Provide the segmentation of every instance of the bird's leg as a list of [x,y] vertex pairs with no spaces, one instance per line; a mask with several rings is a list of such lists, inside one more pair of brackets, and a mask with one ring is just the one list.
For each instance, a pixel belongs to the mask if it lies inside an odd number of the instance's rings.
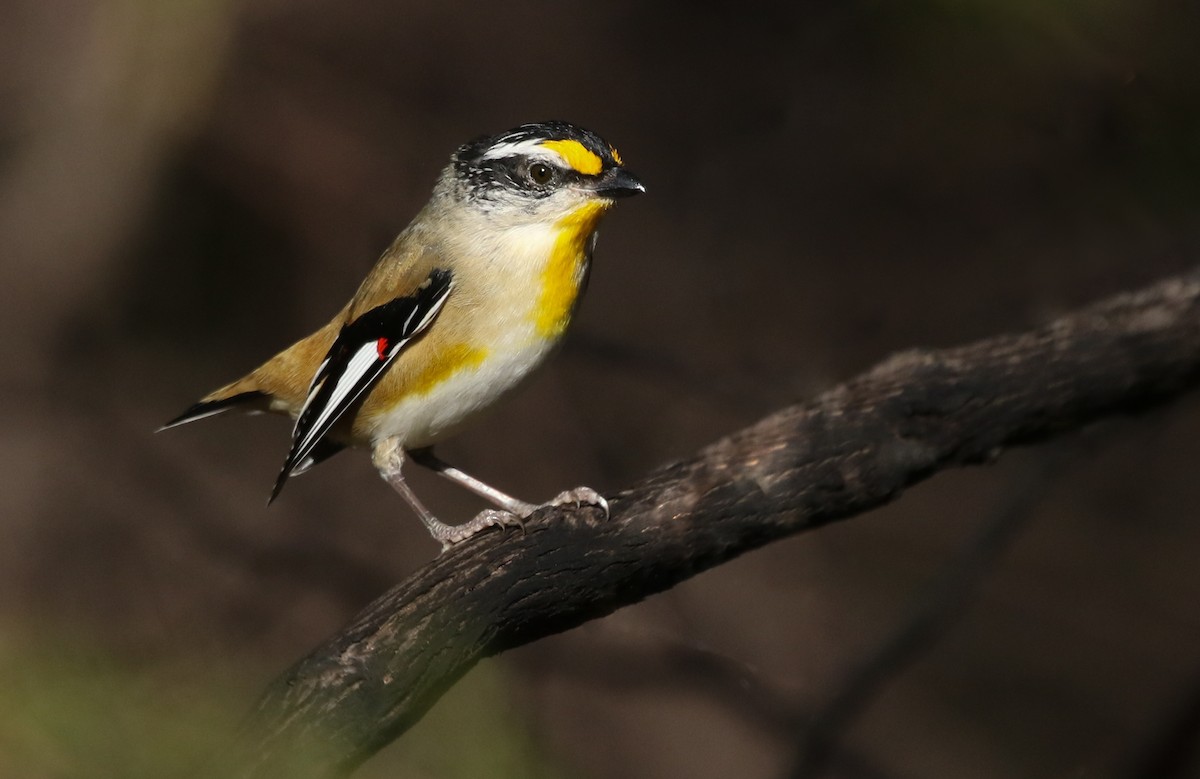
[[532,513],[538,506],[517,499],[452,466],[434,455],[431,446],[426,448],[410,450],[409,454],[415,462],[434,471],[443,477],[465,488],[511,514],[523,517]]
[[596,505],[603,509],[607,519],[609,512],[608,501],[592,488],[581,487],[565,491],[541,506],[521,501],[450,465],[436,456],[430,447],[420,449],[415,449],[409,452],[414,461],[434,471],[445,478],[462,486],[496,505],[504,511],[521,518],[527,517],[540,507],[573,504],[577,507],[581,505]]
[[508,525],[520,525],[519,519],[511,513],[501,512],[484,512],[467,522],[459,525],[449,525],[440,521],[419,500],[402,475],[405,453],[397,438],[389,438],[376,443],[372,451],[372,460],[383,479],[388,483],[408,502],[434,539],[442,544],[443,551],[454,544],[464,540],[489,527]]

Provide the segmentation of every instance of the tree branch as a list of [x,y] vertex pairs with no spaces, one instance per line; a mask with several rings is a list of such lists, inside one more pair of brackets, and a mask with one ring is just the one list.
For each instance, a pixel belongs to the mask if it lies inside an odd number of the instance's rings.
[[608,522],[594,509],[545,509],[529,519],[525,533],[483,534],[449,551],[373,602],[341,633],[331,638],[269,687],[234,746],[208,775],[248,777],[330,777],[343,775],[406,730],[479,659],[598,618],[771,541],[863,512],[896,498],[904,488],[946,467],[991,460],[1005,447],[1037,441],[1112,414],[1132,412],[1170,398],[1193,385],[1200,374],[1200,269],[1134,293],[1120,295],[1029,332],[995,337],[958,348],[904,352],[805,405],[789,407],[703,449],[691,459],[662,468],[614,498]]

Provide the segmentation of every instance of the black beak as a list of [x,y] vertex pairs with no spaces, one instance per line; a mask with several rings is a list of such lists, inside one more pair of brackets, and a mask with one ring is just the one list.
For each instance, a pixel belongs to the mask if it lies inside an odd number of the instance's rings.
[[622,198],[644,193],[645,188],[638,178],[628,171],[619,167],[612,167],[599,178],[595,191],[598,195],[608,198]]

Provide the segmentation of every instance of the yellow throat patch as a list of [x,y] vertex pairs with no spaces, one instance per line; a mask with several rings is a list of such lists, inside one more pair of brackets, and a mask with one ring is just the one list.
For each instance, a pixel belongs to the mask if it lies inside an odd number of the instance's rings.
[[541,274],[541,288],[533,313],[535,326],[541,337],[552,338],[561,335],[568,324],[582,283],[588,242],[608,204],[596,202],[583,205],[555,225],[558,232],[548,261]]

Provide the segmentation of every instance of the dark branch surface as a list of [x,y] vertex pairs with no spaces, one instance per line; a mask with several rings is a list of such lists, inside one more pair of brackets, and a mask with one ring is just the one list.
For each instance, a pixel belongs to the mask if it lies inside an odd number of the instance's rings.
[[691,459],[662,468],[612,500],[612,517],[605,522],[596,510],[543,510],[528,521],[526,534],[484,534],[451,550],[370,604],[348,627],[296,665],[267,690],[233,748],[206,775],[249,777],[330,777],[344,775],[415,723],[441,694],[481,658],[581,624],[666,589],[706,569],[779,538],[861,513],[895,498],[906,487],[946,467],[990,460],[1008,446],[1034,442],[1109,415],[1140,410],[1191,387],[1200,375],[1200,270],[1133,293],[1121,295],[1025,333],[995,337],[955,349],[907,351],[804,405],[787,408],[703,449]]

